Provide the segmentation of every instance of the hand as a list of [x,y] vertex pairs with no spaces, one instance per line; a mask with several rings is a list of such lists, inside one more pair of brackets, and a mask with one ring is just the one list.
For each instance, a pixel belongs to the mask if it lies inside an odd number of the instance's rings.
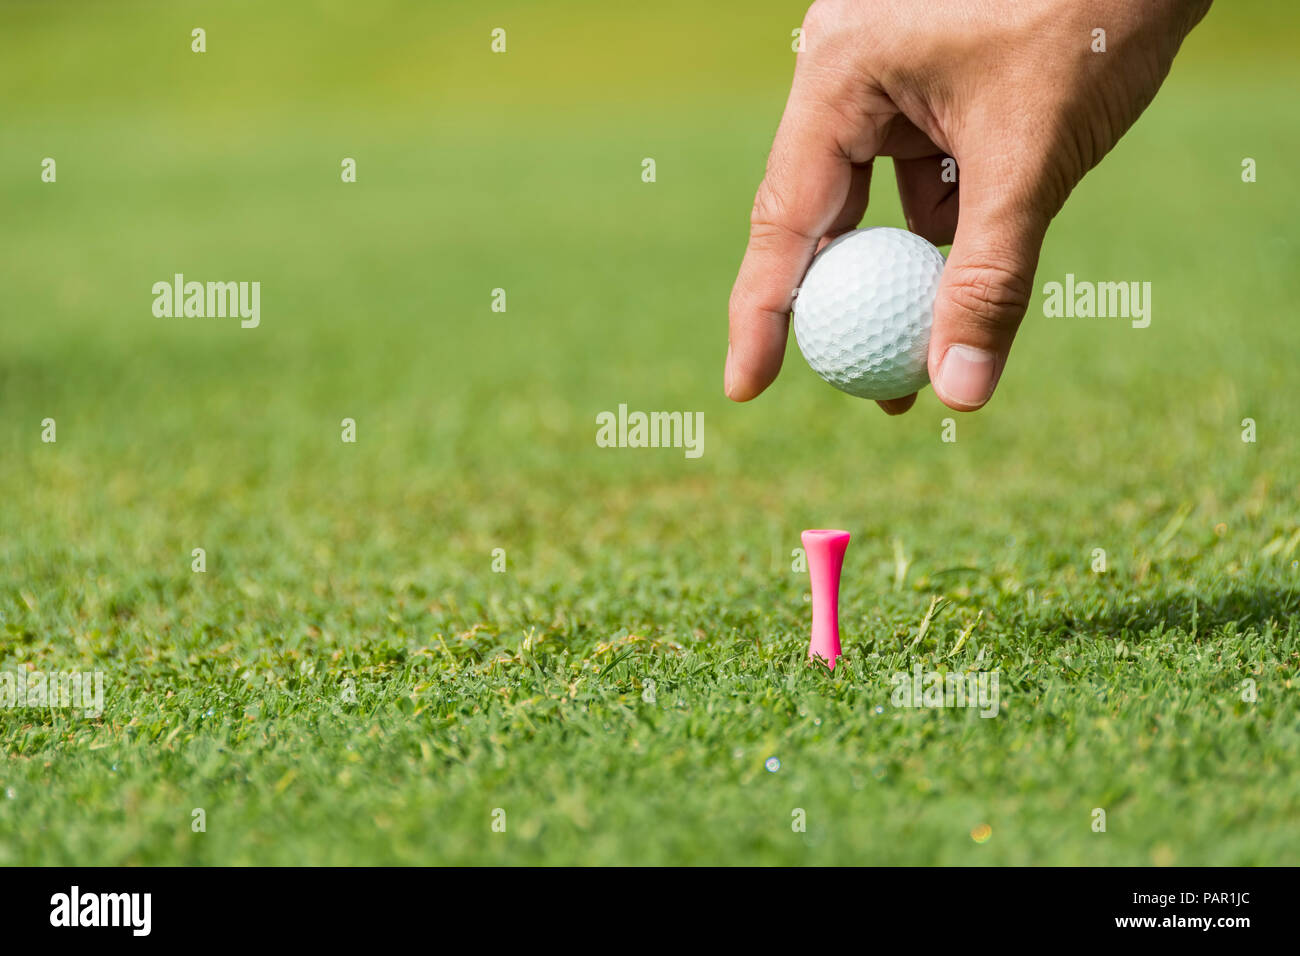
[[[953,243],[936,301],[929,355],[929,375],[940,401],[958,411],[976,410],[990,400],[1032,293],[1038,255],[1048,225],[1078,181],[1110,150],[1153,98],[1182,40],[1209,8],[1210,0],[1029,0],[817,0],[803,22],[804,52],[799,55],[791,91],[753,208],[750,240],[731,297],[725,390],[734,401],[752,400],[776,378],[784,356],[792,298],[815,252],[832,238],[856,227],[866,210],[873,157],[891,155],[908,228],[938,245]],[[892,415],[908,410],[914,396],[880,403]],[[942,165],[947,156],[957,160],[958,182],[944,182]],[[1094,52],[1096,29],[1105,30],[1105,52]]]

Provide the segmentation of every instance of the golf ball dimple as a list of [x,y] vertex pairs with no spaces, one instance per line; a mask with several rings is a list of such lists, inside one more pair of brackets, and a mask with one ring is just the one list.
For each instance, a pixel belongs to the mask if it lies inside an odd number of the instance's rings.
[[798,345],[809,365],[828,383],[852,395],[877,401],[908,396],[928,383],[928,351],[935,299],[945,258],[933,244],[912,233],[886,226],[854,230],[830,242],[814,259],[795,298],[793,324]]

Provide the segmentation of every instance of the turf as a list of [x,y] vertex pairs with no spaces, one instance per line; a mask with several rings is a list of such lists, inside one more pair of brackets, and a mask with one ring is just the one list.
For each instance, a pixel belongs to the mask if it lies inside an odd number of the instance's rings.
[[[1115,153],[1081,185],[1048,236],[1031,309],[995,401],[979,415],[953,415],[928,392],[899,420],[820,383],[792,347],[778,385],[751,406],[731,406],[720,393],[726,300],[789,71],[796,5],[749,4],[744,14],[679,2],[619,15],[599,5],[306,4],[269,13],[252,4],[136,5],[0,6],[0,94],[13,108],[0,133],[0,672],[103,671],[106,707],[97,719],[60,709],[0,708],[0,863],[622,863],[1267,864],[1300,862],[1300,549],[1294,304],[1300,297],[1295,238],[1294,14],[1264,3],[1221,4],[1192,39],[1164,91]],[[846,658],[833,674],[807,665],[807,579],[791,553],[808,526],[850,529],[842,609]],[[153,317],[150,288],[173,275],[262,282],[262,324]],[[1064,277],[1152,282],[1153,323],[1043,317],[1041,286]],[[628,407],[704,413],[705,453],[596,446],[596,415]],[[999,713],[893,707],[891,678],[922,668],[1000,673]],[[882,163],[868,222],[902,225]],[[492,27],[509,28],[507,54],[487,52]],[[209,53],[188,52],[194,25],[207,25]],[[358,159],[358,183],[339,182],[344,156]],[[57,159],[57,183],[39,182],[44,156]],[[1258,160],[1258,182],[1241,182],[1242,157]],[[356,419],[357,442],[340,441],[342,418]],[[42,419],[56,419],[57,443],[41,442]],[[192,549],[206,549],[207,572],[191,571]]]

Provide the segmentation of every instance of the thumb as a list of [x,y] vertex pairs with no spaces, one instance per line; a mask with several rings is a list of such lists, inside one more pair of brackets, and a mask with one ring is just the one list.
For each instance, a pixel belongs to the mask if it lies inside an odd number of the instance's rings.
[[937,294],[929,353],[929,372],[935,392],[944,404],[958,411],[978,410],[989,401],[1000,379],[1011,345],[1032,295],[1034,274],[1049,217],[1012,198],[1004,186],[981,190],[978,183],[962,183],[958,226]]

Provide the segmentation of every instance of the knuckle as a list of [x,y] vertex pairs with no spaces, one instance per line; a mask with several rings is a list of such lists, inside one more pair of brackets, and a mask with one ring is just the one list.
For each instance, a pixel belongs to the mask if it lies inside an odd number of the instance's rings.
[[843,0],[814,0],[805,13],[802,23],[804,34],[828,35],[835,31],[844,21],[844,5]]
[[734,318],[740,310],[742,299],[744,293],[742,288],[743,276],[738,276],[732,287],[729,297],[728,304],[728,311],[730,316]]
[[750,247],[756,251],[777,249],[792,240],[814,241],[816,237],[809,223],[803,221],[805,217],[795,214],[789,205],[776,190],[766,184],[760,189],[756,198],[750,221]]
[[[892,47],[891,37],[907,27],[905,18],[900,19],[892,4],[878,0],[815,0],[805,12],[802,23],[802,32],[807,41],[806,51],[818,59],[831,59],[841,55],[860,56]],[[921,33],[918,39],[924,38],[927,31],[908,31]]]
[[805,13],[802,24],[802,32],[805,42],[805,59],[812,63],[829,64],[853,59],[863,38],[858,35],[859,28],[868,14],[860,0],[815,0]]
[[769,180],[765,179],[759,188],[756,194],[750,220],[753,230],[768,229],[775,229],[779,223],[785,220],[788,211],[786,204],[780,195],[771,185]]
[[947,282],[947,301],[959,313],[982,325],[1002,325],[1019,322],[1028,306],[1032,291],[1031,282],[1016,270],[991,260],[985,262],[968,263],[958,268]]
[[756,223],[751,226],[745,257],[750,268],[748,274],[752,281],[760,281],[755,279],[755,264],[783,262],[789,255],[792,241],[800,241],[791,230],[783,226],[767,223]]
[[743,294],[739,288],[733,288],[728,303],[728,315],[729,323],[734,324],[744,312],[744,303]]

